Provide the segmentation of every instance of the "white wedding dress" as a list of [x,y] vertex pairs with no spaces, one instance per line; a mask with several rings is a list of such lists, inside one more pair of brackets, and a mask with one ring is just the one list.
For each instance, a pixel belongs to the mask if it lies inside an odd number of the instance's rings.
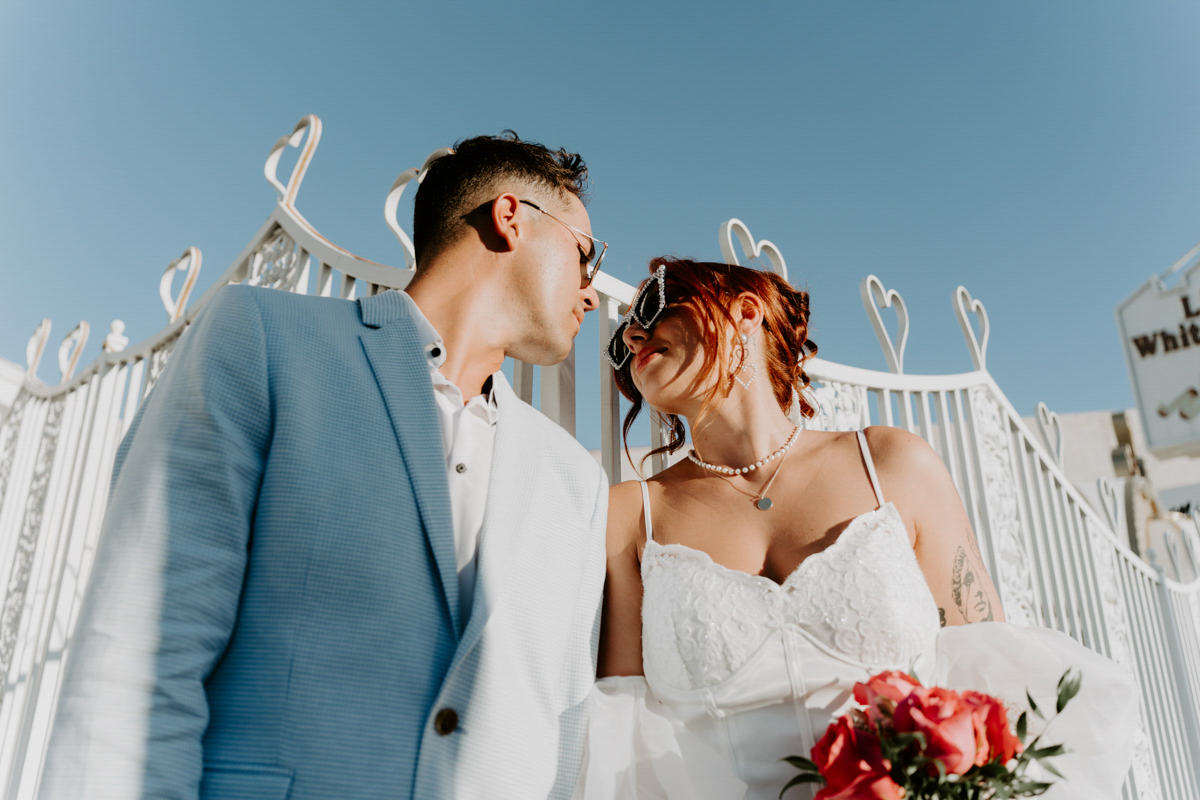
[[[780,759],[790,755],[806,755],[831,722],[853,706],[852,685],[886,669],[914,670],[925,684],[983,691],[1004,699],[1017,718],[1027,687],[1037,703],[1053,708],[1057,679],[1069,665],[1084,670],[1083,689],[1047,734],[1047,742],[1064,741],[1073,752],[1053,762],[1067,777],[1046,798],[1116,798],[1129,763],[1137,710],[1135,685],[1119,666],[1052,630],[988,623],[940,629],[938,612],[895,506],[884,500],[863,433],[857,439],[880,507],[856,517],[829,548],[804,560],[783,583],[720,566],[699,549],[654,541],[648,491],[642,483],[647,541],[642,559],[644,676],[601,679],[589,697],[590,719],[585,765],[575,795],[581,800],[774,800],[796,771]],[[811,798],[814,787],[790,789],[786,800]]]

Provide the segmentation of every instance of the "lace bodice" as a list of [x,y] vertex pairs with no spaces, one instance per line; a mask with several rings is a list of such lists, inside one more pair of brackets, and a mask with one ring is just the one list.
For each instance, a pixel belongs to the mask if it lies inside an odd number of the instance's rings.
[[900,515],[892,503],[885,502],[864,433],[856,433],[866,469],[880,507],[854,518],[830,547],[804,560],[782,584],[717,564],[705,552],[680,544],[660,544],[654,540],[649,495],[643,483],[647,540],[642,560],[643,602],[643,661],[648,682],[680,692],[711,687],[738,673],[774,634],[789,632],[803,636],[828,653],[859,668],[909,667],[931,644],[940,626],[937,608],[917,562]]
[[643,657],[647,678],[680,689],[696,689],[722,682],[742,667],[773,633],[790,628],[803,632],[833,653],[865,667],[908,666],[929,644],[939,631],[938,613],[908,539],[906,529],[894,505],[890,503],[854,519],[832,546],[802,562],[783,584],[721,566],[703,552],[678,544],[662,545],[648,539],[643,556]]

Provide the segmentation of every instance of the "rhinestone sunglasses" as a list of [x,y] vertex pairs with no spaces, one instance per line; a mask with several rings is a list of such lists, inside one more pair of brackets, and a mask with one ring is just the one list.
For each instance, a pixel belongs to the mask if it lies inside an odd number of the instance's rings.
[[[625,367],[632,354],[624,342],[623,335],[632,320],[649,333],[667,306],[665,286],[666,265],[660,265],[650,279],[645,282],[633,299],[625,316],[615,329],[605,350],[605,355],[614,369],[619,370]],[[653,290],[656,283],[657,291]]]

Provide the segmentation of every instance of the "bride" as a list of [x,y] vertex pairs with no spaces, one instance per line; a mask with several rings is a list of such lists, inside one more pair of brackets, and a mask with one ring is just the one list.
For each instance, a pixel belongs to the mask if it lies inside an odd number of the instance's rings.
[[[1117,797],[1128,763],[1136,700],[1131,682],[1117,666],[1054,631],[1009,627],[954,483],[935,452],[921,438],[900,429],[876,426],[857,433],[803,430],[787,414],[813,417],[804,364],[818,349],[809,337],[809,296],[773,274],[730,265],[658,258],[607,349],[619,387],[631,403],[624,432],[647,403],[670,431],[669,452],[683,447],[686,421],[693,447],[686,458],[648,480],[615,485],[610,493],[607,578],[596,685],[590,703],[589,744],[576,796],[590,800],[651,797],[775,800],[794,772],[781,758],[807,754],[831,722],[852,706],[852,684],[885,669],[914,670],[925,683],[986,691],[1018,707],[1028,686],[1035,699],[1050,696],[1066,665],[1084,669],[1084,690],[1054,725],[1074,754],[1055,762],[1068,776],[1048,797]],[[786,795],[791,800],[812,796],[813,788],[797,787]],[[1094,729],[1100,719],[1122,730],[1102,735]]]

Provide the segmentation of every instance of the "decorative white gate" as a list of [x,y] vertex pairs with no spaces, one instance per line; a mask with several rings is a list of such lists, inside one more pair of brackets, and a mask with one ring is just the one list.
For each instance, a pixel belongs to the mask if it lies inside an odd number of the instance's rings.
[[[823,429],[854,429],[873,423],[903,427],[925,438],[944,460],[963,498],[1010,621],[1058,629],[1125,666],[1139,680],[1143,715],[1124,798],[1200,798],[1200,581],[1180,585],[1141,560],[1123,542],[1122,507],[1112,486],[1100,486],[1106,513],[1098,514],[1066,479],[1061,466],[1062,438],[1055,415],[1040,407],[1040,436],[1026,426],[985,368],[989,333],[986,309],[961,286],[951,296],[976,370],[957,375],[917,376],[902,371],[909,320],[902,296],[870,275],[861,284],[864,306],[883,347],[890,371],[881,373],[815,359],[809,365],[821,413],[806,425]],[[84,321],[69,333],[57,352],[62,381],[49,387],[35,377],[50,336],[50,322],[44,319],[29,342],[26,380],[0,428],[0,578],[5,591],[0,614],[0,786],[9,800],[36,796],[62,671],[95,551],[117,445],[191,320],[216,289],[231,282],[352,299],[360,286],[368,294],[408,285],[414,261],[412,243],[395,218],[399,195],[422,170],[410,169],[395,181],[385,204],[385,220],[399,238],[408,269],[397,269],[365,260],[325,240],[295,208],[296,195],[321,134],[321,121],[311,114],[272,147],[264,172],[280,198],[266,222],[211,290],[188,309],[189,296],[201,266],[201,252],[191,247],[166,269],[160,288],[169,324],[155,336],[129,350],[115,321],[101,356],[74,376],[90,328]],[[549,418],[575,433],[575,353],[561,365],[540,370],[540,406]],[[600,372],[602,464],[610,476],[617,476],[621,458],[619,396],[606,361],[596,353],[586,358]],[[632,298],[633,287],[601,272],[594,284],[600,296],[599,339],[602,347]],[[735,236],[748,256],[766,255],[772,269],[787,276],[783,256],[770,242],[755,242],[743,222],[731,219],[719,231],[724,258],[736,264]],[[286,186],[275,177],[279,157],[288,146],[301,148],[297,163]],[[517,362],[513,386],[527,402],[534,397],[533,369]],[[895,309],[898,326],[896,341],[889,336],[880,310]],[[172,276],[185,274],[178,294],[171,296]],[[662,437],[652,425],[655,446]]]

